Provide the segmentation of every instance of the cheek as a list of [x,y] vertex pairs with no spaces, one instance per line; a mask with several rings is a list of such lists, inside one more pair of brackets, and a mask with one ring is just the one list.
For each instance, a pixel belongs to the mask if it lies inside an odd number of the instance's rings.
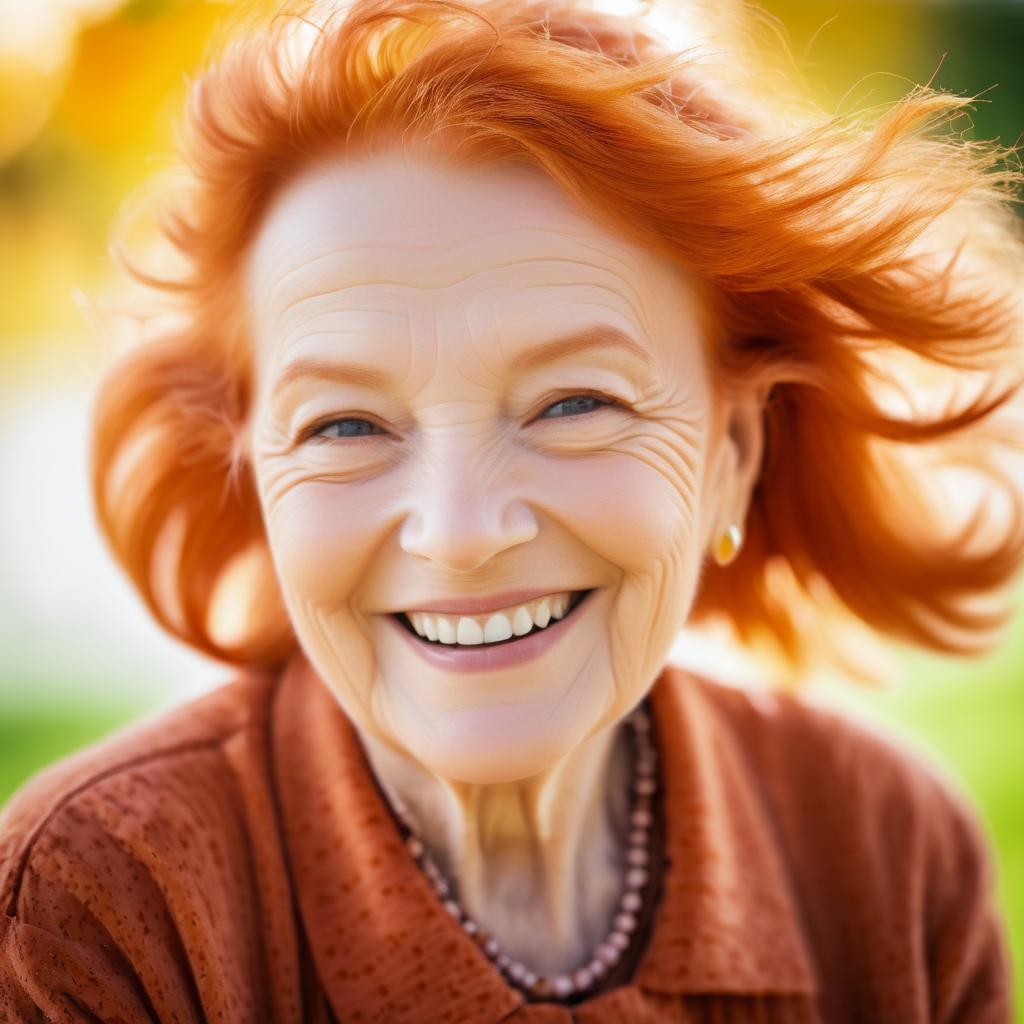
[[627,575],[645,575],[662,571],[670,563],[677,566],[699,556],[695,545],[697,512],[696,499],[699,464],[696,451],[689,458],[655,458],[651,449],[626,451],[584,459],[567,460],[549,474],[548,493],[557,497],[557,504],[565,524],[584,544]]
[[340,607],[357,590],[365,576],[368,564],[383,535],[384,525],[372,510],[381,506],[357,486],[340,487],[328,482],[306,482],[289,490],[267,509],[267,528],[274,559],[284,590],[299,601],[330,611]]

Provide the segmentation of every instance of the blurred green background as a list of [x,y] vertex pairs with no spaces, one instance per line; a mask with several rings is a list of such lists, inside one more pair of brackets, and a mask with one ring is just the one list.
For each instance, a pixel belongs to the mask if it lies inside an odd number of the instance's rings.
[[[156,630],[105,553],[92,525],[85,472],[89,394],[115,346],[76,297],[103,293],[113,278],[104,244],[121,200],[169,157],[187,76],[195,69],[233,4],[190,0],[0,0],[0,654],[0,802],[38,768],[131,720],[193,695],[226,678],[229,671],[186,652]],[[858,108],[894,99],[919,81],[978,95],[971,136],[1016,144],[1024,125],[1024,2],[771,2],[764,4],[786,27],[793,55],[820,104],[829,110]],[[880,722],[936,761],[973,798],[992,837],[999,870],[998,896],[1009,926],[1018,993],[1024,998],[1024,626],[1019,615],[1004,645],[987,658],[970,661],[896,652],[904,678],[893,690],[869,691],[823,683],[820,696]]]

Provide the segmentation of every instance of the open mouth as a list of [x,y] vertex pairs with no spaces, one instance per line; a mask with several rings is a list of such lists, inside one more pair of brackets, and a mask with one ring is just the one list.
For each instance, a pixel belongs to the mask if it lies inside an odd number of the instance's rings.
[[[558,618],[551,616],[543,627],[532,621],[528,631],[499,640],[487,642],[466,644],[455,642],[446,642],[440,639],[432,639],[417,632],[406,613],[396,613],[392,615],[414,639],[425,645],[433,647],[462,649],[467,650],[492,648],[509,645],[556,626],[572,616],[587,597],[594,591],[591,589],[572,592],[564,613]],[[449,622],[458,620],[459,616],[446,616]],[[437,632],[432,627],[431,632]]]

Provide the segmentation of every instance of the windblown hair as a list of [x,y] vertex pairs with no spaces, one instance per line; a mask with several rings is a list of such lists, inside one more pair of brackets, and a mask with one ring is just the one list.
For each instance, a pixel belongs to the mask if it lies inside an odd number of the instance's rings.
[[[695,274],[708,294],[710,371],[719,394],[746,382],[765,389],[765,453],[739,556],[730,566],[706,565],[691,622],[723,619],[746,646],[779,654],[797,678],[848,621],[928,648],[964,653],[989,647],[1009,616],[1008,587],[1024,560],[1024,496],[999,454],[1020,441],[1002,421],[1022,367],[1021,238],[1011,205],[1021,180],[998,145],[968,142],[953,129],[970,100],[920,86],[874,116],[829,116],[765,87],[752,48],[709,59],[696,48],[677,50],[641,19],[601,13],[581,0],[360,0],[341,9],[310,2],[234,37],[191,87],[181,142],[186,173],[164,196],[160,229],[179,255],[180,271],[157,278],[122,256],[129,273],[175,303],[175,325],[133,346],[113,365],[95,399],[92,483],[98,520],[114,552],[162,626],[194,648],[231,663],[270,667],[287,658],[297,643],[274,575],[253,475],[241,441],[253,399],[250,350],[241,305],[243,257],[276,190],[319,157],[415,145],[469,161],[528,160],[614,227]],[[938,483],[949,466],[980,482],[974,513],[958,526]],[[230,637],[218,634],[216,608],[234,582],[247,610]],[[967,401],[923,410],[935,380],[973,386]]]

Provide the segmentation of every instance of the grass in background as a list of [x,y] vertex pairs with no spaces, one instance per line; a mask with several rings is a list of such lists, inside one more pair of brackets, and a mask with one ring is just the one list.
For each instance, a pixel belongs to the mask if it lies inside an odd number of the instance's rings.
[[72,702],[63,702],[59,705],[21,705],[11,708],[0,709],[0,806],[4,803],[16,789],[35,772],[54,761],[106,736],[121,725],[149,711],[143,708],[95,703],[85,706]]

